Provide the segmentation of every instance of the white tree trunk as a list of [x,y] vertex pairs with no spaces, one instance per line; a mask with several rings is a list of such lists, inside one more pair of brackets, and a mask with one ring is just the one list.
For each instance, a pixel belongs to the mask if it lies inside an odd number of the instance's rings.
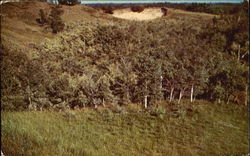
[[174,88],[171,88],[170,95],[170,103],[173,99],[173,96]]
[[246,55],[249,53],[249,50],[248,50],[241,56],[242,60],[245,56]]
[[160,76],[161,81],[160,84],[160,89],[162,89],[163,84],[162,80],[163,82],[163,76]]
[[95,110],[98,106],[96,102],[96,99],[93,99],[94,106]]
[[182,94],[183,91],[181,89],[179,96],[178,104],[179,103],[180,103],[183,93]]
[[239,44],[238,49],[238,60],[240,60],[240,50],[241,46]]
[[29,103],[31,106],[32,104],[31,97],[30,96],[28,97]]
[[148,106],[147,101],[147,94],[144,98],[144,108],[147,108],[147,104]]
[[193,98],[194,86],[192,84],[191,91],[191,104],[193,102]]
[[41,111],[43,111],[43,107],[42,106],[38,109]]
[[103,107],[105,107],[105,101],[103,97],[102,102]]

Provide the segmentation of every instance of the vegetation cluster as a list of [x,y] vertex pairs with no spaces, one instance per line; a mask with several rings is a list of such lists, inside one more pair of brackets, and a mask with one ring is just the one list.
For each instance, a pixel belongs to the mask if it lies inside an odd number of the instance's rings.
[[50,28],[51,29],[53,33],[57,33],[63,31],[65,25],[62,20],[60,16],[63,14],[63,10],[61,10],[61,6],[59,5],[51,7],[51,10],[49,16],[47,12],[42,9],[39,10],[39,16],[40,16],[37,20],[38,23],[42,25],[40,26],[46,26],[46,28]]
[[[51,9],[50,14],[46,13],[53,4],[32,2],[23,3],[7,3],[3,5],[4,14],[2,46],[0,46],[1,102],[1,148],[6,155],[23,155],[27,156],[40,155],[165,155],[241,155],[247,154],[249,145],[248,134],[248,111],[247,106],[241,106],[248,102],[248,69],[249,48],[248,7],[247,3],[243,3],[231,13],[222,13],[219,17],[208,14],[191,13],[177,10],[181,13],[168,16],[149,21],[140,22],[117,19],[85,6],[64,6],[60,8]],[[42,26],[51,28],[54,20],[56,33],[44,32]],[[64,23],[63,30],[57,29],[57,23]],[[44,110],[42,111],[26,111],[28,110]],[[43,11],[38,12],[42,7]]]
[[58,0],[59,4],[64,5],[72,6],[80,3],[76,0]]
[[[67,27],[64,32],[58,35],[56,39],[46,41],[33,49],[37,57],[30,58],[23,51],[4,48],[1,54],[2,63],[1,70],[2,110],[51,109],[81,108],[88,106],[96,107],[107,104],[118,105],[126,105],[130,103],[139,103],[146,108],[154,106],[160,101],[166,99],[180,103],[182,98],[189,98],[192,102],[196,99],[204,99],[221,103],[230,103],[247,104],[247,89],[248,68],[247,59],[249,55],[248,17],[247,8],[243,2],[239,13],[232,15],[224,15],[206,22],[196,18],[186,18],[185,16],[176,18],[164,18],[148,22],[114,21],[110,23],[92,22],[82,22],[73,24]],[[52,9],[50,16],[56,21],[47,20],[46,15],[41,11],[39,20],[41,24],[49,21],[52,29],[56,33],[62,30],[58,17],[62,12],[56,7]],[[193,25],[194,21],[198,25]]]
[[105,12],[103,13],[113,14],[113,12],[115,9],[113,6],[109,5],[105,5],[100,8]]
[[144,10],[144,6],[142,5],[133,5],[132,7],[131,5],[131,10],[134,12],[139,12],[139,13],[143,11]]

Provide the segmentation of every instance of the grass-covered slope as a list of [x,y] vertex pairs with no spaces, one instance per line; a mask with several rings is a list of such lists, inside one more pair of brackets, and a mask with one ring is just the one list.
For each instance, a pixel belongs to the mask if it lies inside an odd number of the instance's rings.
[[[13,2],[9,3],[5,3],[1,5],[2,25],[2,31],[1,35],[4,47],[11,47],[11,49],[24,49],[28,54],[28,51],[32,51],[34,46],[35,45],[39,44],[47,38],[52,40],[56,35],[46,30],[44,26],[42,28],[36,21],[39,17],[39,10],[42,9],[48,14],[50,13],[51,7],[56,5],[50,3],[44,2]],[[99,20],[103,22],[110,20],[110,17],[95,9],[82,5],[78,5],[74,6],[62,6],[62,9],[64,12],[62,16],[62,19],[66,26],[71,25],[69,24],[73,22],[86,21],[94,21]]]
[[[5,46],[14,46],[17,48],[23,48],[30,51],[34,44],[38,44],[42,42],[46,38],[52,39],[56,35],[47,31],[36,22],[36,19],[39,18],[39,10],[42,9],[49,14],[52,6],[56,5],[44,2],[12,2],[10,3],[5,3],[1,5],[2,25],[2,32],[1,37]],[[84,5],[76,5],[74,6],[62,6],[62,10],[65,12],[62,15],[62,19],[64,23],[68,26],[74,23],[84,21],[99,21],[102,23],[106,23],[112,20],[119,20],[111,17],[113,16],[103,13],[103,11],[99,9],[95,9]],[[185,11],[175,10],[170,10],[171,16],[178,16],[182,15],[193,16],[198,16],[196,17],[202,16],[205,18],[213,17],[213,15],[211,14],[193,13]]]
[[[245,45],[248,30],[244,26],[245,20],[234,17],[213,19],[213,15],[186,12],[176,10],[169,16],[150,21],[142,22],[121,20],[85,6],[77,5],[72,7],[63,6],[64,13],[61,18],[66,25],[64,31],[54,35],[36,23],[38,16],[39,9],[48,9],[52,4],[36,2],[7,3],[2,6],[4,12],[2,37],[4,49],[1,53],[1,111],[2,123],[1,140],[3,152],[7,155],[39,155],[137,155],[167,155],[171,156],[180,155],[240,155],[248,153],[247,125],[248,121],[246,107],[242,105],[233,105],[229,103],[243,104],[247,102],[247,90],[248,66],[241,58],[248,49],[243,46],[238,53],[238,58],[232,50],[231,43]],[[220,103],[219,105],[203,101],[198,101],[191,104],[185,99],[189,99],[193,89],[195,99],[204,99]],[[176,100],[170,103],[166,102],[159,104],[160,100],[168,100],[171,96]],[[52,111],[70,109],[70,113]],[[183,99],[179,105],[176,99],[182,95]],[[142,107],[147,102],[148,111],[144,111]],[[101,105],[112,106],[104,109]],[[228,20],[236,22],[228,25]],[[45,110],[39,112],[26,110]],[[80,111],[72,111],[80,107]]]
[[202,101],[198,101],[191,105],[187,100],[184,104],[174,105],[164,102],[157,108],[145,111],[135,105],[130,105],[126,107],[98,108],[97,110],[91,109],[86,109],[78,111],[64,112],[2,112],[1,132],[2,138],[2,149],[6,156],[18,156],[22,155],[29,156],[56,156],[68,155],[77,156],[92,155],[103,156],[120,155],[124,156],[143,155],[154,156],[158,155],[179,156],[196,156],[237,155],[242,155],[248,153],[248,125],[247,112],[245,107],[234,105],[223,106]]

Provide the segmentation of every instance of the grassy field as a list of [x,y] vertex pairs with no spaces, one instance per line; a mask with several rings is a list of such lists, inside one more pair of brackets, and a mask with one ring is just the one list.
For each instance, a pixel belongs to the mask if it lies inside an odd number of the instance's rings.
[[74,156],[95,155],[101,156],[117,155],[146,155],[150,156],[157,155],[179,156],[208,155],[241,155],[249,153],[247,107],[236,105],[223,105],[214,104],[203,101],[197,101],[191,105],[187,100],[181,104],[170,105],[169,103],[163,102],[156,108],[145,110],[136,105],[132,105],[121,107],[110,107],[94,109],[87,109],[64,112],[58,112],[46,111],[40,112],[36,111],[32,112],[1,112],[1,121],[2,149],[7,156],[59,156],[74,155]]

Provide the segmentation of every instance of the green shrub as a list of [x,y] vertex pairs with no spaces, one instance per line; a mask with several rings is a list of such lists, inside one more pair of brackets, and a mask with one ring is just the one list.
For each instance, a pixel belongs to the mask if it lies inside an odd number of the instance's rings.
[[44,10],[40,9],[39,12],[39,18],[35,20],[40,24],[43,25],[46,25],[51,28],[53,33],[57,33],[63,31],[65,25],[62,20],[60,16],[63,14],[63,10],[60,9],[62,8],[58,5],[53,7],[52,6],[49,16],[47,14]]
[[52,30],[53,33],[57,33],[63,31],[65,25],[62,20],[60,16],[63,14],[63,10],[60,9],[60,6],[56,5],[58,6],[52,7],[50,14],[50,26]]
[[27,109],[28,105],[23,96],[18,95],[16,96],[7,96],[1,97],[1,110],[6,110],[10,111],[11,109],[11,111],[16,110],[23,110]]
[[246,92],[244,91],[237,91],[235,94],[235,98],[234,96],[233,102],[237,104],[247,104],[247,99],[248,97]]
[[59,0],[59,4],[72,6],[77,4],[80,3],[76,0]]
[[143,11],[144,11],[144,6],[140,5],[135,5],[137,6],[132,6],[131,9],[133,12],[139,12],[139,13]]
[[112,14],[113,14],[114,8],[114,7],[107,5],[109,6],[103,6],[102,9],[105,13]]
[[49,22],[48,15],[47,14],[44,10],[40,9],[39,12],[39,16],[40,16],[37,20],[38,23],[42,25],[50,23]]
[[164,7],[162,8],[161,9],[162,14],[163,12],[163,16],[167,16],[168,12],[168,9]]

